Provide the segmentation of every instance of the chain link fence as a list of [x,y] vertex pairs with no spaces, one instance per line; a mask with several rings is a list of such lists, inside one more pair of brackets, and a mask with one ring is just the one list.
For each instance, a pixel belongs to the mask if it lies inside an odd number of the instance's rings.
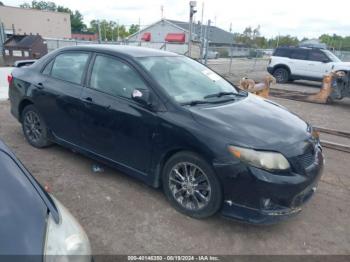
[[350,51],[336,51],[334,52],[342,61],[346,62],[350,62]]
[[[145,47],[162,50],[173,52],[180,54],[186,55],[188,50],[188,45],[186,44],[177,43],[157,42],[150,42],[138,41],[134,42],[126,41],[113,42],[109,41],[107,42],[89,41],[75,40],[65,39],[43,38],[46,42],[48,49],[48,53],[56,49],[64,47],[81,45],[98,44],[119,45],[140,46]],[[194,42],[192,45],[192,55],[195,59],[200,57],[200,47],[199,43]]]

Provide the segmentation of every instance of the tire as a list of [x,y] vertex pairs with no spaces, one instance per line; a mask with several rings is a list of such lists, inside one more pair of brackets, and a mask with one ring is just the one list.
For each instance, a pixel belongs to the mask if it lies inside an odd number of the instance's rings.
[[48,130],[46,124],[38,110],[32,105],[27,105],[24,109],[21,116],[22,128],[25,137],[28,143],[34,147],[39,148],[44,148],[49,146],[53,143],[48,139]]
[[199,219],[207,218],[213,215],[218,211],[222,204],[223,198],[223,194],[220,182],[209,164],[199,156],[190,152],[180,152],[171,157],[166,163],[163,169],[162,177],[163,189],[166,196],[174,208],[180,212],[188,216]]
[[275,78],[278,84],[279,83],[287,83],[289,81],[290,75],[289,71],[286,68],[280,67],[276,69],[275,69],[273,73],[273,75]]

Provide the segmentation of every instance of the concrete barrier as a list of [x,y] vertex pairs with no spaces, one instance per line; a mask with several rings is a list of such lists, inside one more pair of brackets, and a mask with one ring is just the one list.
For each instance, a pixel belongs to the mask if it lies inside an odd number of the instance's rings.
[[0,101],[3,100],[7,100],[8,98],[8,86],[7,77],[11,72],[13,68],[11,67],[0,67]]

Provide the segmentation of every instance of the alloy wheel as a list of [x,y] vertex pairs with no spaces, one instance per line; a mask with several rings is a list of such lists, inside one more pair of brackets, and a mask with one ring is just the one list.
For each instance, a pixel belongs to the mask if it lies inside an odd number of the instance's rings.
[[33,111],[30,111],[25,114],[23,123],[25,132],[30,141],[31,141],[35,143],[39,141],[41,139],[42,135],[42,129],[39,116]]
[[170,172],[169,179],[169,187],[172,194],[177,202],[183,207],[189,210],[193,211],[197,211],[207,206],[210,200],[211,196],[211,187],[207,176],[204,171],[196,165],[192,163],[184,162],[180,162],[173,167]]
[[277,69],[274,74],[274,78],[275,77],[277,82],[282,83],[286,81],[287,81],[288,77],[288,72],[286,70],[282,69]]

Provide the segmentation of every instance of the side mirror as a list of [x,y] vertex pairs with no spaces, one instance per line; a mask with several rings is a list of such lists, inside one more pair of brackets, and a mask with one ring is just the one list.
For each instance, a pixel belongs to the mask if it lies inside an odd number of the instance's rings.
[[321,61],[323,62],[321,63],[326,63],[331,62],[327,59],[325,59]]
[[144,105],[149,106],[153,105],[152,104],[150,91],[146,89],[134,89],[132,93],[132,99],[137,102]]

